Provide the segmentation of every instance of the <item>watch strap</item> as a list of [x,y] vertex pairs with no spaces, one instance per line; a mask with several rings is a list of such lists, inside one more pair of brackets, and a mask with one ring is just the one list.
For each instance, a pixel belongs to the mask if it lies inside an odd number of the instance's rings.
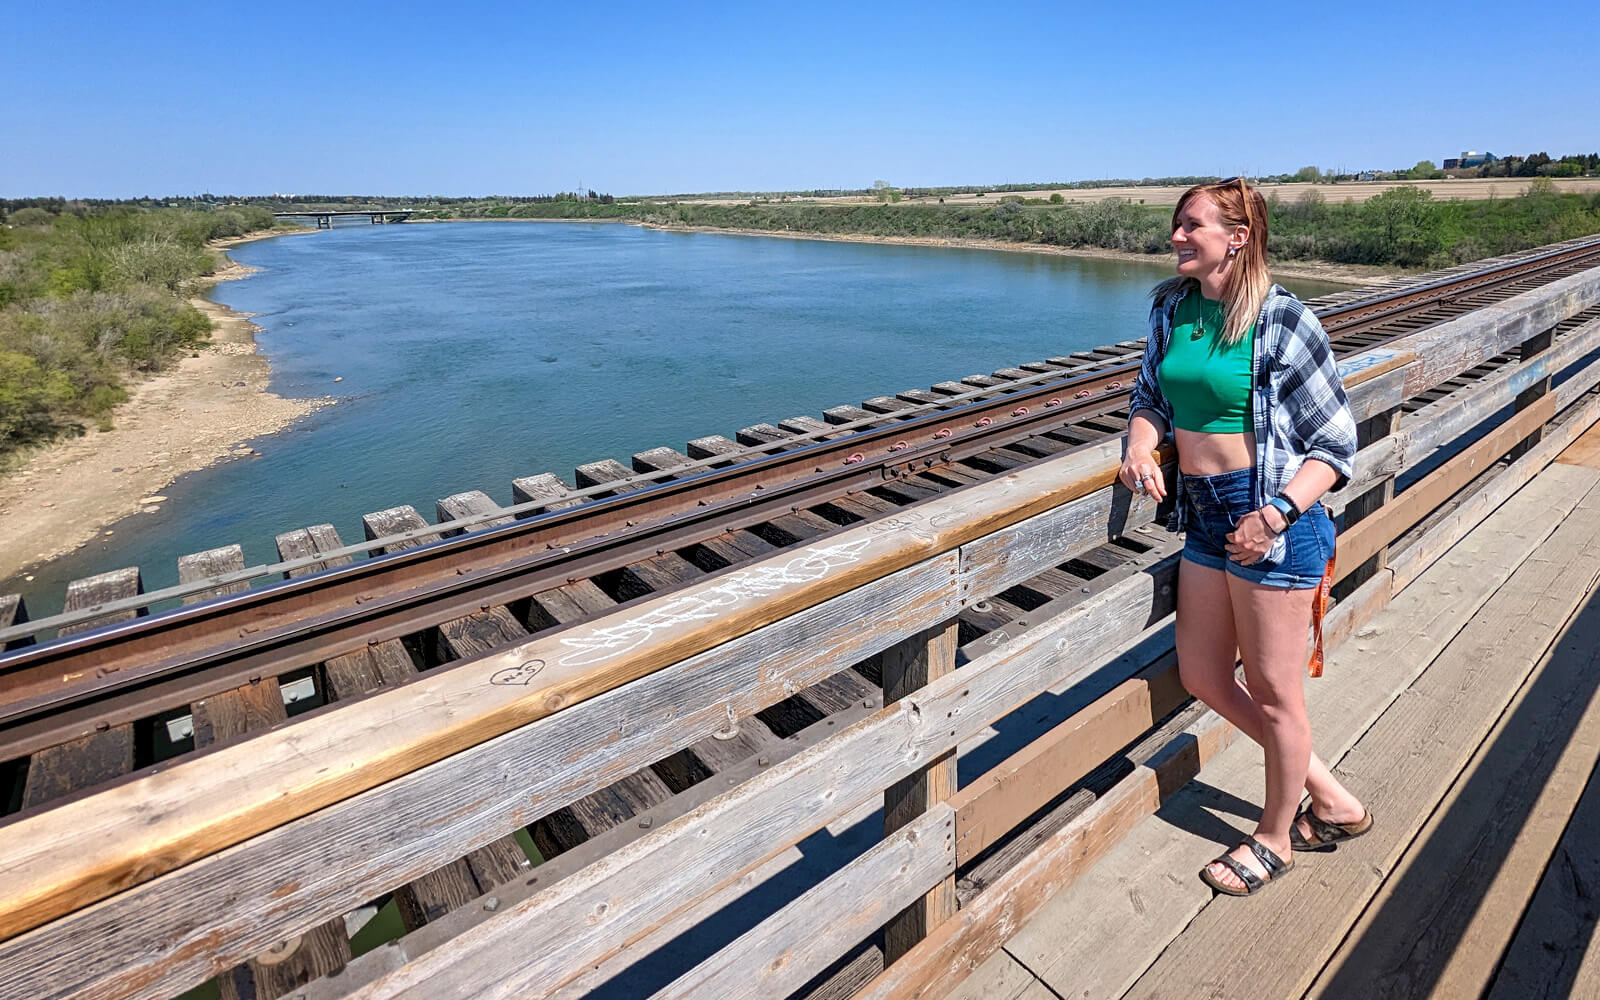
[[1268,499],[1268,504],[1278,509],[1285,519],[1285,530],[1296,522],[1301,513],[1291,500],[1281,495]]

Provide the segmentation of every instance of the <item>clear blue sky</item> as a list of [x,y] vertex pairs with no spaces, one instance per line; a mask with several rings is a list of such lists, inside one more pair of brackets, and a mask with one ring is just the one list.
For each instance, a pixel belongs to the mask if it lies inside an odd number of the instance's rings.
[[54,1],[10,6],[0,49],[0,195],[122,196],[211,193],[534,194],[583,186],[617,194],[868,186],[875,178],[910,185],[1290,171],[1301,166],[1386,168],[1454,155],[1461,150],[1585,152],[1600,148],[1600,5],[1591,0],[1506,4],[1323,3],[1314,5],[1109,3],[915,4],[479,4],[87,4]]

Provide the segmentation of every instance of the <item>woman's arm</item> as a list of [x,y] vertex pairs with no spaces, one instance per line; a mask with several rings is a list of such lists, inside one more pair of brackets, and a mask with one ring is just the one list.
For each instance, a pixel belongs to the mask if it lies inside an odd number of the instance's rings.
[[[1243,517],[1227,537],[1226,549],[1230,558],[1244,565],[1250,565],[1264,558],[1277,536],[1288,528],[1286,516],[1271,503]],[[1300,511],[1305,511],[1333,486],[1340,474],[1329,464],[1319,459],[1306,459],[1281,493]]]
[[1149,331],[1139,373],[1131,390],[1129,430],[1125,443],[1123,463],[1118,473],[1119,480],[1131,490],[1138,492],[1142,480],[1150,495],[1159,501],[1165,499],[1167,493],[1161,471],[1153,455],[1171,424],[1171,408],[1160,387],[1159,368],[1165,346],[1163,340],[1165,321],[1163,303],[1157,302],[1152,308],[1149,321]]
[[1148,409],[1137,409],[1130,417],[1128,434],[1125,444],[1123,463],[1118,473],[1119,480],[1132,491],[1140,491],[1139,483],[1145,480],[1145,491],[1157,501],[1165,499],[1166,490],[1162,473],[1154,453],[1164,434],[1162,418],[1155,411]]

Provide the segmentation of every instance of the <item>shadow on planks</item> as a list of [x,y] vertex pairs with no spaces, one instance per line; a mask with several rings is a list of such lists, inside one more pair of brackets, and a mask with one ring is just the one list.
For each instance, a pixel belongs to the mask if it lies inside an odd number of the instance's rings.
[[[1600,804],[1600,790],[1593,776],[1600,729],[1600,592],[1592,590],[1549,653],[1549,661],[1532,676],[1404,856],[1397,871],[1370,904],[1309,996],[1328,998],[1368,996],[1429,998],[1471,995],[1565,997],[1573,995],[1580,966],[1593,941],[1596,912],[1588,893],[1559,885],[1561,873],[1546,866],[1563,864],[1564,850],[1587,854],[1590,868],[1597,853],[1592,830],[1580,830],[1583,814]],[[1558,941],[1538,924],[1559,924]]]

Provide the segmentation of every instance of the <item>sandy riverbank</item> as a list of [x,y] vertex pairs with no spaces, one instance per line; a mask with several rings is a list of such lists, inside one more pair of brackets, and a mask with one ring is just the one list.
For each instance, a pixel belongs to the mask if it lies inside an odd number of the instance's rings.
[[[0,579],[8,578],[88,543],[115,521],[156,505],[139,504],[183,475],[226,461],[247,459],[271,445],[258,440],[278,433],[296,421],[334,401],[330,399],[286,399],[268,391],[270,365],[254,343],[256,327],[247,316],[198,296],[190,301],[216,324],[210,344],[166,371],[128,386],[130,398],[115,410],[112,431],[91,431],[40,450],[0,482],[0,511],[6,530],[0,534]],[[229,260],[214,276],[217,282],[245,277],[251,270]],[[219,243],[222,247],[280,234],[269,231]]]
[[[1176,267],[1176,254],[1150,254],[1091,247],[1063,247],[1043,244],[979,239],[800,233],[789,231],[752,230],[705,226],[664,225],[625,220],[634,225],[666,231],[718,233],[722,234],[842,242],[943,247],[1096,258]],[[1392,269],[1363,265],[1300,261],[1272,265],[1272,274],[1277,277],[1301,278],[1359,286],[1378,282],[1400,273]]]

